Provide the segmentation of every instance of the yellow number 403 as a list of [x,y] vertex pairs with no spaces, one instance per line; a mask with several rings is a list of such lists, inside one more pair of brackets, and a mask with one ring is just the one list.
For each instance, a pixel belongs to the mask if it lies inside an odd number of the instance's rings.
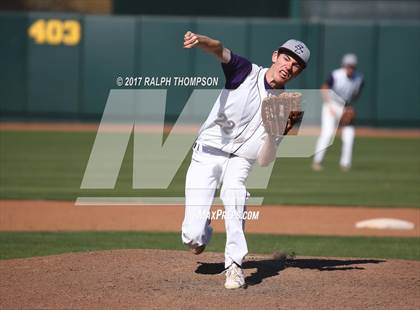
[[62,44],[71,46],[76,45],[80,42],[81,34],[81,27],[79,21],[75,20],[67,20],[49,19],[51,20],[38,19],[29,27],[28,32],[29,36],[34,40],[36,44],[42,44],[57,45]]

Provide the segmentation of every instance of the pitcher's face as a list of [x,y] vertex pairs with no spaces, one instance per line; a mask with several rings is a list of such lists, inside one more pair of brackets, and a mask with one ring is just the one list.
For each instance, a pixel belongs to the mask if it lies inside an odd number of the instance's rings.
[[272,59],[273,63],[270,69],[272,70],[272,77],[275,83],[282,86],[295,77],[302,71],[302,69],[298,62],[291,56],[287,54],[282,53],[278,54],[278,52],[273,52]]

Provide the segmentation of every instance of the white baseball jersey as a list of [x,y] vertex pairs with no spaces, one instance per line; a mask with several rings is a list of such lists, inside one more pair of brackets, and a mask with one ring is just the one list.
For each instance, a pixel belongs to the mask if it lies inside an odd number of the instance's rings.
[[[259,150],[263,143],[265,131],[262,125],[261,112],[261,106],[262,100],[270,93],[269,87],[265,79],[265,74],[268,69],[260,67],[247,61],[247,60],[232,53],[232,57],[231,62],[240,62],[247,70],[235,74],[233,78],[229,74],[225,68],[231,64],[224,65],[225,74],[227,79],[226,85],[217,99],[207,119],[200,129],[197,142],[206,145],[249,159],[256,159]],[[236,85],[232,85],[235,81],[236,77]]]
[[345,68],[340,68],[333,71],[327,81],[327,83],[332,90],[342,99],[347,103],[351,103],[352,99],[359,93],[363,84],[363,75],[358,72],[354,72],[353,76],[350,79],[346,74]]

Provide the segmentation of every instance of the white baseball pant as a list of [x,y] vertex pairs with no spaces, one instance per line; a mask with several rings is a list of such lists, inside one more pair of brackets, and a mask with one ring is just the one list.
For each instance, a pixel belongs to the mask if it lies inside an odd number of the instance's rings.
[[193,151],[192,160],[188,170],[186,178],[185,198],[185,214],[182,226],[182,242],[192,247],[199,246],[204,244],[208,244],[211,238],[212,230],[207,219],[211,206],[213,202],[216,189],[222,184],[220,197],[224,205],[225,211],[226,244],[225,249],[225,267],[227,268],[234,262],[241,266],[243,259],[248,252],[247,244],[244,233],[244,221],[242,215],[245,210],[245,206],[247,195],[245,184],[254,161],[239,157],[230,157],[205,153],[199,149]]
[[[338,103],[332,102],[328,102],[323,105],[321,123],[322,121],[321,132],[316,147],[314,159],[314,163],[320,163],[323,161],[327,148],[334,138],[335,132],[342,115],[344,107]],[[340,161],[340,165],[344,167],[350,167],[352,160],[352,152],[355,133],[354,126],[343,126],[341,135],[342,145]]]

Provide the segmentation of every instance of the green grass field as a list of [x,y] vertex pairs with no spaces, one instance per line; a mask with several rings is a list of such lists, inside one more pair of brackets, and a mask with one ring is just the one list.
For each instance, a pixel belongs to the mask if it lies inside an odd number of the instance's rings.
[[[311,159],[278,159],[267,190],[250,190],[254,196],[265,196],[265,204],[338,205],[384,207],[420,207],[420,141],[416,139],[357,138],[354,153],[354,167],[349,173],[339,171],[338,162],[340,141],[336,141],[327,154],[324,171],[317,173],[310,170]],[[45,199],[74,200],[80,196],[149,196],[154,195],[183,196],[185,174],[190,158],[186,158],[172,182],[169,189],[164,191],[132,190],[132,147],[130,142],[115,189],[111,190],[81,190],[80,185],[95,137],[94,132],[26,132],[0,131],[0,199]],[[0,232],[0,259],[6,259],[82,251],[134,248],[184,249],[178,233],[118,232]],[[419,238],[337,237],[295,236],[248,234],[249,252],[268,254],[277,251],[295,252],[299,255],[413,259],[420,260]],[[207,250],[223,252],[225,239],[224,234],[216,234]]]
[[[180,234],[174,233],[128,232],[50,232],[46,233],[38,232],[1,232],[0,237],[0,259],[7,259],[40,256],[73,252],[116,249],[166,249],[181,250],[185,249],[180,240]],[[420,260],[420,248],[418,244],[418,238],[343,237],[295,236],[284,236],[260,234],[247,234],[249,253],[271,254],[276,251],[281,251],[289,253],[295,252],[297,255],[314,256],[386,258]],[[224,252],[225,238],[224,234],[215,234],[207,250],[215,252]]]
[[[327,154],[324,171],[317,173],[310,170],[311,158],[278,159],[267,190],[249,190],[253,196],[263,196],[265,204],[349,205],[354,206],[407,207],[420,207],[420,141],[416,139],[399,139],[357,138],[354,153],[354,167],[350,172],[344,173],[339,170],[338,161],[340,141],[336,141]],[[45,199],[74,200],[80,196],[131,196],[152,195],[183,196],[185,172],[190,159],[186,158],[167,191],[132,190],[132,147],[130,142],[115,190],[81,190],[80,185],[95,137],[94,132],[24,132],[2,131],[0,135],[0,198],[5,199]]]

